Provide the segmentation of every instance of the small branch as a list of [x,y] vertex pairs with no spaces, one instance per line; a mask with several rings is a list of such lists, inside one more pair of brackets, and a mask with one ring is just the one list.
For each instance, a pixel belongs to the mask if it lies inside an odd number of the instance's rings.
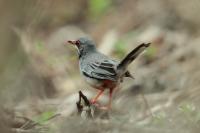
[[105,119],[109,118],[108,111],[101,109],[100,109],[98,105],[95,105],[91,104],[87,97],[80,91],[79,92],[79,101],[76,102],[78,112],[78,116],[79,115],[84,119],[96,118],[98,117],[103,118],[107,118]]
[[150,108],[151,112],[150,114],[150,112],[145,115],[142,115],[141,113],[140,118],[139,116],[136,120],[135,118],[135,122],[140,123],[148,123],[151,119],[152,118],[155,116],[153,115],[153,116],[153,117],[149,117],[152,116],[152,114],[155,114],[155,113],[160,111],[164,109],[166,109],[170,107],[174,104],[175,104],[175,100],[179,97],[180,97],[182,93],[179,91],[175,93],[174,91],[172,95],[171,93],[171,96],[168,97],[166,102],[161,104],[158,104]]
[[91,105],[87,97],[80,91],[79,92],[79,100],[80,101],[76,102],[78,113],[81,117],[85,119],[89,118],[93,118],[94,117],[93,113],[94,115],[94,110],[95,109],[91,108]]

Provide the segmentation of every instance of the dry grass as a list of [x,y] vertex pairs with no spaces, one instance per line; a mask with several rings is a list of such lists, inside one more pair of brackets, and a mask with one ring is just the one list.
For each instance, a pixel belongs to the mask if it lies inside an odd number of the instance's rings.
[[[88,6],[98,6],[94,3],[80,0],[75,1],[65,0],[44,2],[39,0],[28,3],[25,0],[13,2],[5,1],[0,2],[1,9],[0,38],[1,43],[0,48],[0,83],[1,87],[0,92],[1,105],[0,114],[0,131],[5,133],[10,132],[22,133],[45,132],[59,133],[74,132],[82,132],[86,133],[95,132],[106,132],[110,133],[127,132],[146,132],[151,133],[170,132],[199,133],[200,112],[199,99],[200,89],[200,74],[199,69],[200,65],[199,30],[200,25],[197,18],[199,9],[199,3],[195,0],[190,1],[190,3],[180,0],[174,2],[170,0],[162,1],[156,0],[152,0],[148,2],[143,0],[112,1],[103,7],[98,7],[98,11],[102,11],[97,18],[91,14]],[[100,50],[110,56],[119,60],[134,47],[142,42],[151,42],[152,46],[129,67],[135,78],[135,80],[128,79],[122,84],[122,88],[115,92],[112,109],[102,118],[105,114],[99,115],[95,118],[91,119],[84,119],[77,114],[76,102],[78,101],[78,91],[81,90],[90,99],[96,92],[87,85],[82,79],[78,71],[77,57],[73,48],[63,45],[66,40],[76,38],[80,36],[88,36],[81,29],[88,33],[90,37],[95,39]],[[99,101],[103,104],[107,102],[107,97],[105,96]]]

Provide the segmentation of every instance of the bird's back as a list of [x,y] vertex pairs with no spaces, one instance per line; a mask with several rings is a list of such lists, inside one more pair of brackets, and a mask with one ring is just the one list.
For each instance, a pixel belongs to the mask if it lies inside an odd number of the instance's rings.
[[93,51],[89,52],[85,55],[81,57],[79,61],[80,69],[83,74],[92,77],[90,78],[101,79],[101,80],[104,79],[115,81],[117,81],[117,75],[116,70],[115,70],[117,65],[119,64],[118,62],[113,60],[107,56],[97,51]]

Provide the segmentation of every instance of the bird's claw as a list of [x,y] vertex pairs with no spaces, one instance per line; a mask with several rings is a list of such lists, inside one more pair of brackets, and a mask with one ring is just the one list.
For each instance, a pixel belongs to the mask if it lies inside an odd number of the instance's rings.
[[97,101],[93,99],[91,101],[90,99],[90,104],[94,104],[98,102]]
[[110,106],[103,106],[98,103],[93,103],[95,104],[91,104],[97,107],[98,109],[107,111],[108,110],[112,109],[111,108]]
[[110,111],[110,107],[108,106],[99,106],[98,108],[102,110],[108,111],[109,109]]

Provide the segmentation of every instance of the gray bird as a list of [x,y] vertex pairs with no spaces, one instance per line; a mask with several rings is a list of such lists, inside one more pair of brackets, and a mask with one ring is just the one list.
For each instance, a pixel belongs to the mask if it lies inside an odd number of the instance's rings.
[[123,60],[119,62],[114,60],[103,54],[97,51],[95,44],[93,41],[87,38],[80,38],[77,40],[71,41],[68,41],[68,43],[73,44],[77,49],[78,50],[79,62],[80,71],[82,74],[87,83],[88,83],[94,88],[99,90],[99,92],[96,97],[95,97],[91,100],[91,104],[95,104],[96,103],[98,98],[102,95],[105,89],[109,89],[109,101],[108,105],[104,107],[105,106],[100,107],[103,109],[110,109],[111,107],[112,94],[114,89],[122,82],[124,77],[128,77],[133,78],[133,77],[127,69],[128,65],[141,53],[148,47],[150,46],[150,43],[143,43],[138,46],[127,55]]

